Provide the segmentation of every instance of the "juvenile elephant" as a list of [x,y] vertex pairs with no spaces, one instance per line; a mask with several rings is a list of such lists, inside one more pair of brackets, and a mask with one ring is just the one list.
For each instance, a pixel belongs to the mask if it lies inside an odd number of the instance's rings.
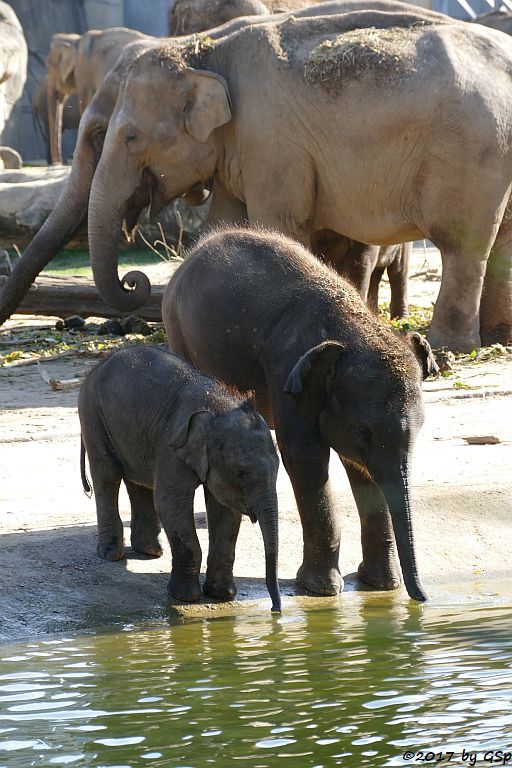
[[199,579],[201,552],[194,524],[193,505],[195,489],[202,483],[205,489],[210,543],[204,593],[222,599],[232,599],[236,593],[232,572],[236,538],[242,513],[259,522],[265,546],[266,580],[274,611],[281,611],[277,576],[278,532],[276,482],[278,462],[269,429],[250,401],[214,380],[197,372],[174,354],[148,347],[136,347],[116,352],[93,369],[82,384],[78,404],[82,433],[81,467],[84,490],[90,490],[85,471],[85,449],[88,454],[98,516],[98,555],[108,560],[117,560],[123,557],[123,528],[118,509],[118,493],[121,481],[125,482],[132,509],[132,547],[155,556],[162,553],[157,536],[162,523],[171,547],[172,568],[168,589],[171,595],[182,601],[198,601],[201,593]]
[[140,275],[124,286],[117,276],[117,249],[123,218],[132,221],[139,212],[133,200],[138,189],[149,184],[153,210],[198,184],[214,179],[213,216],[246,206],[249,222],[273,227],[309,246],[317,232],[333,231],[360,243],[385,244],[430,238],[441,251],[444,272],[429,335],[430,344],[468,352],[483,343],[512,341],[512,221],[509,204],[512,173],[512,52],[506,37],[485,27],[418,15],[407,6],[403,12],[359,11],[324,17],[288,17],[245,26],[215,41],[207,36],[190,44],[176,39],[142,53],[131,65],[111,118],[89,201],[89,239],[95,283],[107,304],[131,312],[148,298],[150,283]]
[[111,28],[104,30],[91,30],[82,35],[58,33],[52,36],[50,51],[46,61],[48,74],[46,79],[47,93],[46,98],[49,124],[50,152],[52,163],[62,163],[61,137],[63,126],[63,112],[64,104],[72,94],[77,94],[80,113],[82,113],[127,44],[136,40],[149,39],[143,33],[127,28]]
[[173,276],[164,295],[162,312],[170,347],[199,369],[238,387],[255,389],[257,407],[274,429],[283,461],[293,486],[303,528],[304,557],[296,579],[302,586],[317,594],[335,594],[344,586],[339,570],[340,525],[329,491],[328,470],[330,447],[338,453],[347,472],[361,520],[362,562],[358,569],[361,579],[379,589],[394,589],[401,583],[392,548],[395,537],[406,589],[411,597],[419,601],[427,599],[418,575],[413,542],[409,489],[409,477],[412,449],[423,420],[420,368],[409,347],[376,319],[348,283],[295,242],[276,233],[238,230],[217,232],[200,240]]

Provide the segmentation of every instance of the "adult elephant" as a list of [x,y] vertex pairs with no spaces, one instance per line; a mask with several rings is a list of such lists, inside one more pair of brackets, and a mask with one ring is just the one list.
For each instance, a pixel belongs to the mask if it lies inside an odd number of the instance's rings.
[[[69,240],[82,224],[86,216],[91,184],[102,151],[104,139],[120,88],[130,65],[142,51],[161,44],[161,38],[144,37],[126,47],[113,68],[109,72],[81,118],[79,132],[68,183],[57,205],[42,227],[29,244],[18,262],[0,294],[0,325],[15,311],[28,289],[39,273]],[[221,183],[217,181],[213,197],[215,204],[210,210],[209,222],[214,223],[223,220],[233,222],[244,220],[246,215],[244,203],[224,194]],[[265,23],[266,16],[252,19],[236,19],[214,30],[209,31],[207,37],[209,41],[220,39],[235,32],[250,22],[252,26]],[[418,8],[413,11],[403,3],[392,0],[376,0],[375,6],[389,12],[407,9],[409,13],[414,13],[417,20],[438,15]],[[339,13],[369,6],[369,2],[343,0],[324,4],[323,12]],[[150,190],[145,180],[129,205],[133,212],[148,203]],[[198,203],[203,199],[203,184],[187,190],[187,202]],[[182,39],[182,45],[198,43],[196,35]],[[314,14],[314,8],[296,12],[296,16]],[[135,211],[128,219],[132,226],[136,219]],[[361,24],[369,19],[359,18]]]
[[60,33],[53,35],[47,61],[46,97],[49,125],[50,147],[50,155],[53,163],[62,163],[61,137],[63,126],[63,110],[64,104],[72,94],[77,94],[80,113],[82,113],[127,44],[136,40],[147,38],[142,33],[126,28],[111,28],[106,30],[92,30],[82,35]]
[[121,311],[133,311],[146,299],[151,288],[145,275],[131,276],[126,287],[117,276],[117,246],[123,218],[134,219],[134,193],[148,183],[155,208],[198,184],[215,179],[214,209],[246,205],[249,221],[273,227],[308,245],[317,232],[334,231],[360,242],[384,245],[421,238],[431,239],[441,252],[444,272],[430,331],[431,346],[469,351],[483,343],[508,343],[512,338],[511,252],[512,230],[509,202],[512,172],[512,52],[505,37],[487,29],[437,18],[421,23],[411,10],[395,14],[361,11],[331,17],[291,18],[247,26],[215,42],[203,37],[192,44],[176,40],[142,53],[131,66],[119,96],[92,187],[89,208],[89,238],[94,277],[103,299]]
[[277,12],[298,10],[305,7],[315,5],[322,2],[322,0],[268,0],[264,3],[260,0],[176,0],[169,12],[168,19],[169,36],[185,35],[206,30],[238,17],[257,15],[266,15]]
[[[390,318],[406,318],[408,314],[407,286],[409,257],[411,248],[409,243],[386,249],[351,242],[348,238],[330,232],[317,234],[311,245],[316,254],[336,267],[337,271],[351,281],[358,290],[363,300],[368,302],[374,311],[378,312],[377,301],[380,279],[387,268],[391,291]],[[169,36],[197,33],[241,16],[260,16],[278,12],[296,10],[318,5],[311,13],[331,13],[333,4],[320,0],[267,0],[266,4],[258,0],[176,0],[169,12]],[[246,212],[242,218],[247,219]]]

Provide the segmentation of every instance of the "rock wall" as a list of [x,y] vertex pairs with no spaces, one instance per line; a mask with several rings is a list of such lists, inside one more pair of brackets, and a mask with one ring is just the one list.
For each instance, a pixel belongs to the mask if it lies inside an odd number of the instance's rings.
[[20,101],[24,88],[27,76],[27,48],[21,25],[14,11],[7,3],[0,1],[0,145],[15,146],[16,134],[16,127],[19,122]]

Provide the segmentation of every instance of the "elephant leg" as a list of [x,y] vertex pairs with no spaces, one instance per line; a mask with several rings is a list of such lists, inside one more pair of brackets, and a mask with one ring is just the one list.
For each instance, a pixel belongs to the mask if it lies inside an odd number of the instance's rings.
[[480,301],[483,285],[488,251],[482,250],[478,253],[446,248],[441,250],[443,268],[441,285],[427,338],[433,348],[446,347],[454,351],[469,352],[480,346]]
[[357,506],[361,524],[361,542],[363,559],[358,568],[359,578],[364,582],[378,589],[388,590],[397,589],[401,585],[400,570],[395,557],[394,536],[391,519],[386,501],[378,486],[364,473],[341,459],[346,471]]
[[366,244],[351,240],[347,253],[341,262],[335,265],[336,270],[354,286],[363,300],[367,302],[370,287],[371,277],[377,263],[379,251],[379,247]]
[[113,478],[97,477],[91,465],[91,473],[96,505],[98,529],[97,552],[98,556],[106,560],[115,561],[123,558],[124,552],[123,525],[119,514],[118,499],[121,478]]
[[322,440],[317,428],[306,425],[293,403],[279,402],[273,406],[277,441],[284,465],[292,484],[303,529],[303,562],[297,573],[298,584],[313,593],[323,595],[335,595],[343,589],[343,580],[339,570],[340,528],[339,516],[335,514],[328,474],[330,448]]
[[390,284],[391,295],[390,308],[390,315],[391,319],[408,319],[408,281],[409,263],[412,247],[412,243],[408,242],[394,247],[396,250],[396,256],[387,267],[387,273]]
[[159,558],[163,552],[158,539],[161,528],[161,524],[156,512],[152,490],[126,480],[125,482],[131,505],[131,544],[134,550]]
[[[166,483],[157,478],[154,495],[156,512],[162,524],[171,548],[172,558],[172,566],[168,588],[169,594],[182,602],[192,602],[200,599],[201,593],[199,578],[202,554],[194,523],[193,506],[195,488],[186,483],[177,481],[173,484]],[[179,472],[179,467],[173,470]]]
[[480,329],[482,345],[488,345],[498,343],[508,345],[512,343],[512,229],[509,222],[509,227],[504,232],[500,231],[492,248],[487,264],[480,306]]
[[235,557],[235,548],[241,521],[241,514],[232,510],[218,502],[205,486],[205,497],[208,523],[209,543],[206,577],[203,589],[203,594],[222,600],[233,600],[237,591],[233,575],[233,568]]
[[374,269],[371,275],[368,293],[367,302],[369,308],[374,314],[378,315],[378,297],[380,282],[386,268],[377,266]]

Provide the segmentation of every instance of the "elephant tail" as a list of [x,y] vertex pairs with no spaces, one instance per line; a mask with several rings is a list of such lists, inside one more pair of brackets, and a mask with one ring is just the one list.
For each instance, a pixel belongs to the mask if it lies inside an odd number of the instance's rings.
[[84,492],[88,498],[91,498],[93,493],[91,485],[86,471],[85,460],[86,451],[82,435],[81,438],[80,463],[80,469],[83,488]]

